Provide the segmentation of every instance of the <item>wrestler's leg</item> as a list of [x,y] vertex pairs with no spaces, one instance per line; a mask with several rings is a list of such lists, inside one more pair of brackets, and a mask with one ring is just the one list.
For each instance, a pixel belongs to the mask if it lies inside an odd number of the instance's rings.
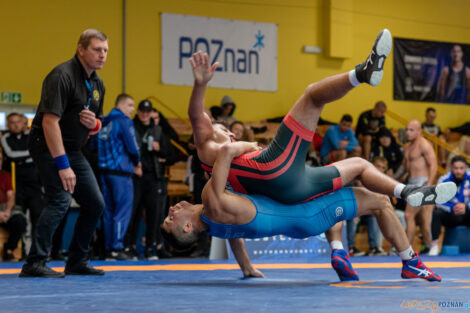
[[382,78],[384,61],[390,52],[392,44],[392,38],[390,32],[385,29],[380,32],[366,61],[356,66],[354,70],[329,77],[308,86],[303,94],[298,100],[290,111],[290,115],[297,121],[306,128],[312,131],[316,129],[318,120],[321,112],[325,104],[335,101],[343,97],[353,88],[361,83],[367,83],[373,86],[378,85]]
[[401,278],[421,278],[433,281],[441,281],[441,277],[425,266],[413,251],[406,234],[398,218],[395,214],[392,206],[388,197],[371,192],[363,188],[354,188],[358,209],[357,216],[372,214],[376,218],[383,235],[398,251],[403,263]]
[[408,204],[407,203],[405,210],[406,229],[406,233],[409,241],[412,245],[413,244],[416,231],[416,217],[418,213],[422,210],[422,207],[413,207]]

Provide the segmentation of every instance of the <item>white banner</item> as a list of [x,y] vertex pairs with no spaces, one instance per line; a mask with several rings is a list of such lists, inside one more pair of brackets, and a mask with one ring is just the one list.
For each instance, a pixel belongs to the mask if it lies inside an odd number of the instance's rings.
[[162,83],[176,85],[193,85],[193,79],[191,67],[189,60],[193,53],[200,50],[209,53],[211,64],[218,61],[219,65],[209,86],[213,87],[270,91],[277,91],[277,24],[271,24],[184,15],[162,13],[161,19],[162,39]]

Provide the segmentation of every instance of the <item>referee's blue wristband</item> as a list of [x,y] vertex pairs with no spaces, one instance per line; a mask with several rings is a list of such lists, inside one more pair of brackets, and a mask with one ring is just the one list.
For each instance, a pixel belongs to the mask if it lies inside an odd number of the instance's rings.
[[66,154],[64,154],[54,158],[54,161],[58,169],[61,170],[69,168],[70,166],[68,158]]

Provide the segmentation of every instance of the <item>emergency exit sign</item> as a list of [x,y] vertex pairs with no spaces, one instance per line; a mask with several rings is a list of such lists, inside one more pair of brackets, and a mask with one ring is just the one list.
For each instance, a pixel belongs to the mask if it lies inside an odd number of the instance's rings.
[[22,100],[21,93],[17,92],[2,92],[1,95],[1,99],[2,103],[21,103],[21,98]]

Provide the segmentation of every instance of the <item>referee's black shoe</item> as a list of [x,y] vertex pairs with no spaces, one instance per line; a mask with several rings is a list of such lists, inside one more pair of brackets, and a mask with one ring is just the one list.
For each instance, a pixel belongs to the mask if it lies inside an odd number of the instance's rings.
[[19,277],[35,277],[56,278],[64,278],[65,276],[64,272],[59,272],[55,271],[48,267],[45,263],[45,261],[37,261],[39,262],[29,263],[25,263],[22,268],[22,270],[19,275]]
[[90,275],[101,276],[105,274],[106,273],[102,270],[93,268],[94,267],[90,266],[88,262],[81,262],[83,261],[72,264],[67,264],[65,268],[65,275]]

